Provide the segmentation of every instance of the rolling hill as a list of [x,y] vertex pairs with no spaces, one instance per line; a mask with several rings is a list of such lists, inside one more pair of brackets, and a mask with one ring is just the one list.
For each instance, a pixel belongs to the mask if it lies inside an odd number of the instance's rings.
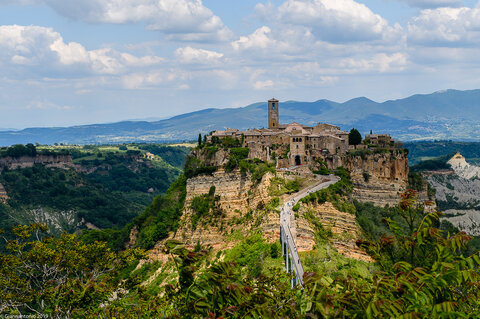
[[[341,103],[322,99],[314,102],[305,102],[291,101],[281,102],[280,119],[283,123],[297,122],[312,125],[318,122],[325,122],[339,125],[345,130],[355,127],[365,134],[370,131],[391,133],[395,138],[407,141],[441,139],[464,140],[480,140],[480,90],[461,91],[457,90],[445,90],[430,94],[414,95],[403,99],[391,100],[380,103],[361,97]],[[216,129],[222,129],[226,127],[243,129],[264,127],[267,121],[266,102],[261,102],[238,108],[210,108],[180,115],[167,119],[155,121],[125,121],[108,124],[97,124],[66,127],[38,128],[28,128],[23,130],[0,132],[0,145],[9,145],[19,143],[39,143],[43,144],[62,143],[76,144],[166,141],[179,141],[196,139],[198,133],[204,134]]]

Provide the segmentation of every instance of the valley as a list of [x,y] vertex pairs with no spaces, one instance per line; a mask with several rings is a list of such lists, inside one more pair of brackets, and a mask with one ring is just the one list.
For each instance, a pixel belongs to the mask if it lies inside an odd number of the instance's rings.
[[164,193],[172,182],[181,174],[185,155],[189,149],[185,147],[172,147],[156,144],[142,145],[99,146],[49,146],[17,145],[0,150],[0,220],[1,228],[9,230],[15,224],[43,223],[49,226],[52,233],[58,235],[65,231],[71,233],[84,229],[123,228],[133,218],[140,214],[156,195]]
[[446,214],[441,219],[447,221],[460,230],[472,236],[479,236],[480,202],[480,167],[471,164],[467,162],[464,156],[458,152],[452,156],[444,156],[424,161],[413,167],[418,170],[418,169],[435,192],[435,197],[439,210]]

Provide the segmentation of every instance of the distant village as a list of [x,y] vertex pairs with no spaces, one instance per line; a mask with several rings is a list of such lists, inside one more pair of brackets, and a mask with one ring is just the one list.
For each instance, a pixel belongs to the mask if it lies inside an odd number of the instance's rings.
[[343,131],[337,126],[324,123],[319,123],[315,126],[308,126],[293,122],[289,124],[280,124],[279,119],[279,114],[280,108],[279,101],[275,99],[268,100],[268,128],[244,130],[232,129],[228,128],[222,131],[218,130],[213,132],[207,136],[207,141],[211,142],[212,139],[219,138],[231,137],[241,141],[243,147],[248,147],[250,150],[249,157],[265,160],[271,160],[274,156],[281,167],[285,167],[299,165],[309,165],[328,156],[344,156],[349,150],[356,149],[364,149],[371,145],[386,148],[394,147],[394,139],[388,134],[366,134],[363,145],[349,145],[349,132]]

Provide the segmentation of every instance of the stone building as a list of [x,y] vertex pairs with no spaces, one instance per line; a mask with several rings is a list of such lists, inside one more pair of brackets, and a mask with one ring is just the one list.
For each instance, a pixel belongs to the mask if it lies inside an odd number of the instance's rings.
[[[232,129],[227,129],[223,131],[214,131],[211,135],[207,136],[207,140],[211,141],[212,137],[216,137],[220,138],[231,137],[242,141],[242,146],[250,148],[249,158],[258,158],[264,160],[270,160],[275,157],[279,168],[283,167],[314,164],[320,160],[326,162],[338,161],[337,158],[346,154],[349,148],[348,141],[348,132],[343,131],[337,126],[325,123],[319,123],[314,126],[307,126],[294,122],[287,124],[279,124],[279,114],[280,108],[279,101],[275,99],[270,99],[267,104],[268,110],[268,128],[244,130]],[[388,134],[389,141],[380,134],[370,140],[378,144],[390,143],[392,140]],[[333,167],[338,166],[334,163],[331,163]]]
[[366,134],[365,137],[365,143],[367,144],[376,145],[382,147],[386,147],[391,146],[394,142],[393,138],[388,134]]

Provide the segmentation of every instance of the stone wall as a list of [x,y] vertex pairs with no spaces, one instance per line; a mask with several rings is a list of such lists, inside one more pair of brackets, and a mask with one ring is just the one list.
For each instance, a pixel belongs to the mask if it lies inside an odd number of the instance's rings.
[[397,205],[400,200],[400,194],[406,190],[408,183],[408,160],[406,152],[401,152],[392,150],[393,154],[391,153],[365,154],[361,156],[346,156],[344,160],[344,165],[350,172],[354,186],[353,198],[363,202],[371,202],[378,206],[393,205]]

